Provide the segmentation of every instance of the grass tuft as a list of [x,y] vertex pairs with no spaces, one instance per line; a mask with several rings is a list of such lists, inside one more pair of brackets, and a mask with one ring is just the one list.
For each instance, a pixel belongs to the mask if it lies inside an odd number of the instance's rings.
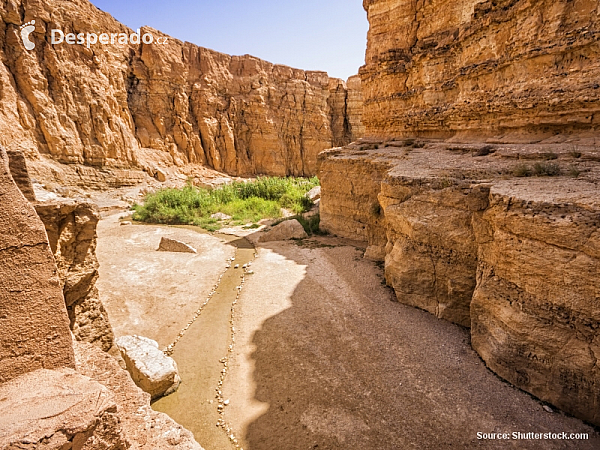
[[306,195],[312,188],[319,185],[319,180],[315,177],[309,179],[293,178],[262,177],[248,182],[237,182],[210,190],[188,185],[181,189],[165,189],[146,195],[143,205],[135,205],[133,220],[151,223],[196,225],[211,231],[220,230],[221,224],[217,219],[212,219],[211,215],[220,212],[232,217],[233,224],[255,223],[264,218],[281,218],[281,208],[285,208],[296,214],[300,214],[310,209],[313,203]]

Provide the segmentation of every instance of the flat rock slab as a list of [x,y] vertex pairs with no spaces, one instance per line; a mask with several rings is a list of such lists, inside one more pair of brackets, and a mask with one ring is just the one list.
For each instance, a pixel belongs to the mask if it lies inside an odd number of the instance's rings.
[[180,241],[168,238],[162,237],[159,246],[158,251],[174,252],[185,253],[191,253],[196,254],[197,250],[191,246]]
[[[0,386],[0,442],[0,448],[31,448],[42,449],[75,448],[80,449],[90,438],[96,434],[96,430],[102,428],[117,409],[109,391],[103,385],[77,373],[70,369],[53,370],[41,369],[18,377]],[[119,441],[119,436],[114,436],[113,444]]]
[[148,338],[137,336],[123,336],[116,341],[117,346],[135,383],[143,390],[151,395],[152,399],[158,398],[176,391],[181,381],[175,361],[171,358],[167,356],[160,350],[157,342]]
[[302,225],[297,220],[293,219],[294,220],[287,220],[277,225],[270,230],[259,236],[258,242],[265,242],[280,241],[294,239],[303,239],[308,237],[308,236]]

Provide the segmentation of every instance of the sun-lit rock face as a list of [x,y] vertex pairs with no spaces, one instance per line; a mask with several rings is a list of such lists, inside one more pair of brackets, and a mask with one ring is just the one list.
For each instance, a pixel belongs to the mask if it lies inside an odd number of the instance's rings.
[[[323,72],[304,71],[270,63],[248,55],[230,56],[174,39],[150,28],[143,28],[140,34],[151,33],[167,44],[94,44],[89,49],[84,45],[50,44],[53,28],[68,33],[134,33],[86,0],[39,2],[11,1],[0,3],[0,56],[4,63],[0,69],[0,143],[9,149],[21,149],[30,159],[42,152],[61,162],[105,166],[152,168],[156,165],[201,163],[230,174],[315,175],[317,154],[324,149],[349,143],[361,134],[360,82],[354,79],[348,84]],[[35,19],[35,31],[29,36],[36,48],[27,51],[21,40],[20,25]]]
[[44,227],[32,206],[14,182],[10,172],[7,154],[0,145],[0,332],[0,384],[22,374],[39,369],[53,369],[65,367],[74,367],[74,356],[66,308],[57,270]]
[[600,32],[600,7],[597,0],[545,0],[541,1],[517,0],[486,1],[480,0],[433,0],[429,1],[395,0],[363,0],[370,24],[366,64],[361,70],[364,101],[364,122],[368,134],[384,137],[417,136],[463,139],[495,137],[499,141],[525,142],[553,136],[557,133],[578,133],[600,129],[600,88],[597,75],[600,68],[600,54],[597,43]]

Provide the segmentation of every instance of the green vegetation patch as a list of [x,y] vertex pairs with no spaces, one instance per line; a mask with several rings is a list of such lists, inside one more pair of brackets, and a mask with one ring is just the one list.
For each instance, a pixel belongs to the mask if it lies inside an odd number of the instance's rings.
[[262,177],[255,180],[246,182],[236,182],[210,190],[189,185],[181,189],[163,189],[145,196],[144,205],[135,205],[133,220],[151,223],[196,225],[211,231],[221,229],[221,222],[210,217],[214,214],[222,213],[232,217],[231,224],[236,225],[255,223],[264,218],[281,218],[281,208],[285,208],[296,214],[300,214],[310,209],[313,203],[306,195],[312,188],[319,185],[319,180],[315,177],[309,179],[293,178]]

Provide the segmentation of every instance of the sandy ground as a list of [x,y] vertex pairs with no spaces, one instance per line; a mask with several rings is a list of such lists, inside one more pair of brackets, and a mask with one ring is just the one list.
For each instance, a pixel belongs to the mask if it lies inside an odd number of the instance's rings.
[[[469,345],[469,332],[424,312],[393,302],[394,295],[383,283],[382,269],[363,259],[360,244],[327,237],[306,241],[261,244],[252,268],[256,274],[248,277],[236,308],[235,331],[236,345],[222,392],[229,402],[224,415],[245,450],[300,449],[442,449],[446,448],[559,449],[600,449],[600,436],[582,422],[558,412],[546,413],[542,403],[499,379],[487,369]],[[222,238],[185,229],[135,225],[120,227],[114,215],[100,223],[98,255],[101,263],[100,291],[117,336],[136,333],[156,339],[162,346],[172,341],[210,291],[235,249]],[[205,373],[208,366],[219,368],[217,358],[229,344],[228,298],[206,310],[173,354],[182,361],[188,381]],[[216,410],[216,403],[205,395],[197,398],[167,398],[164,405],[182,405],[177,418],[183,426],[211,428],[194,434],[207,450],[225,450],[227,440],[214,438],[214,432],[225,433],[205,418],[189,418],[191,405],[197,402]],[[564,432],[589,432],[589,441],[477,441],[477,432]],[[180,239],[200,249],[198,255],[155,252],[162,235]],[[219,328],[207,336],[201,330]],[[202,351],[211,347],[219,351]]]
[[[233,256],[235,249],[220,238],[188,229],[147,225],[137,225],[119,226],[119,218],[123,213],[107,217],[99,222],[97,254],[100,265],[98,286],[101,299],[107,310],[116,336],[136,334],[156,340],[162,348],[170,344],[191,318],[201,302],[205,299],[220,275],[225,270],[227,258]],[[157,251],[162,236],[186,242],[197,250],[198,254],[161,252]]]
[[[393,293],[382,284],[382,272],[372,263],[362,259],[362,250],[328,238],[301,246],[294,243],[275,243],[262,246],[253,267],[256,273],[248,282],[241,295],[236,354],[225,385],[225,396],[231,398],[225,417],[243,440],[245,449],[438,449],[446,448],[585,449],[600,448],[600,438],[592,429],[576,419],[544,411],[542,403],[504,382],[488,370],[470,347],[468,331],[421,311],[393,302]],[[477,432],[560,432],[589,432],[593,441],[477,441]]]

